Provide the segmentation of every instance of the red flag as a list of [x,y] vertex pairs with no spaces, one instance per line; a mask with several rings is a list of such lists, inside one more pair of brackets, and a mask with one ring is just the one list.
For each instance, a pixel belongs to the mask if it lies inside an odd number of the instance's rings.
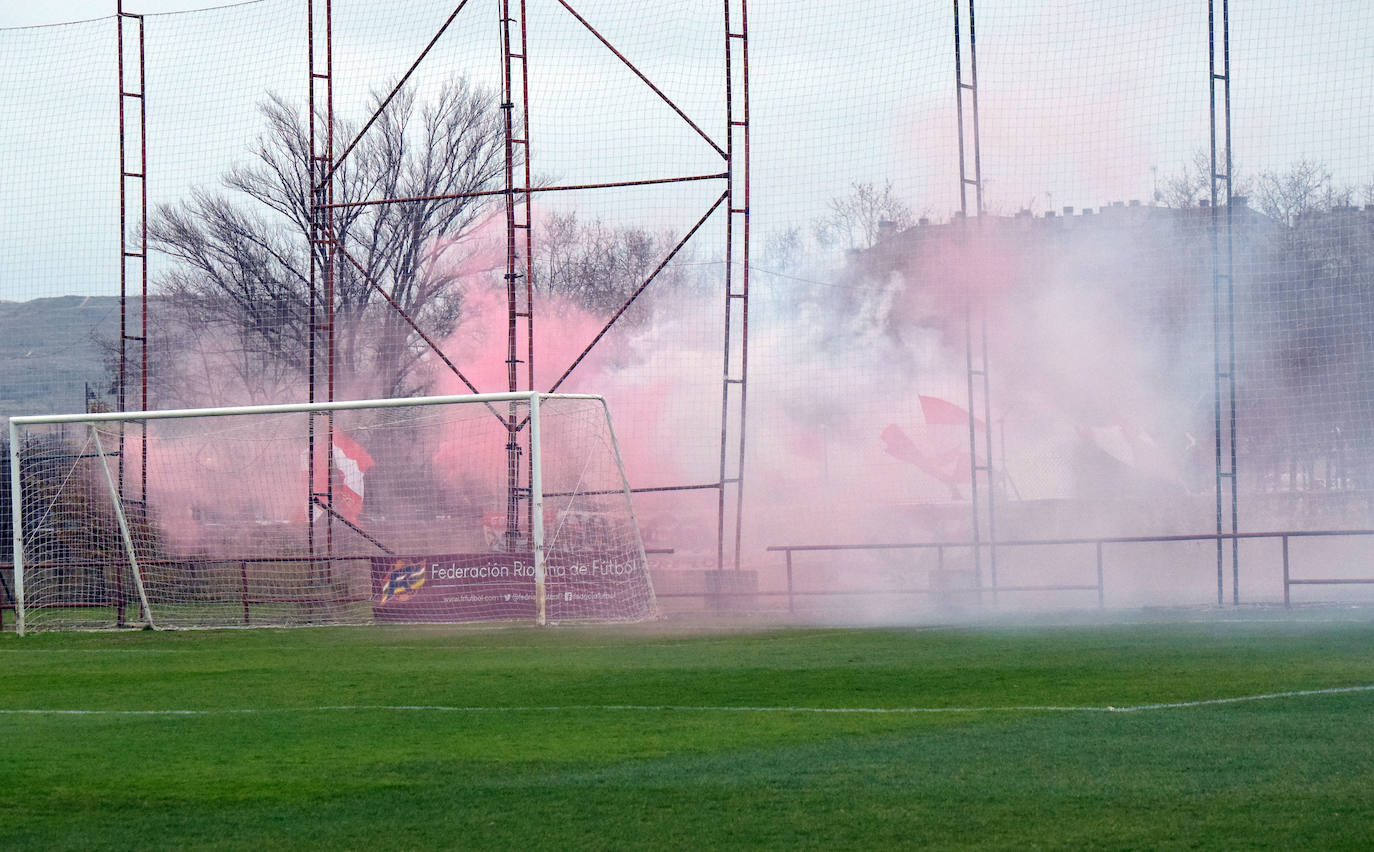
[[[957,405],[935,397],[920,395],[919,400],[926,425],[959,426],[967,427],[969,420],[969,411]],[[974,418],[975,428],[982,429],[984,424],[981,420]]]
[[[326,492],[326,482],[332,480],[333,509],[341,517],[355,524],[360,520],[363,505],[365,474],[376,464],[366,449],[344,432],[336,430],[333,435],[332,462],[327,460],[323,442],[317,443],[315,457],[315,493]],[[313,515],[317,520],[325,511],[316,504]]]
[[340,473],[333,490],[334,507],[339,514],[355,524],[360,519],[364,494],[364,475],[376,464],[369,453],[359,444],[343,432],[335,431],[333,438],[333,456],[334,468]]
[[[915,466],[924,473],[949,486],[951,499],[962,499],[958,486],[970,481],[969,446],[968,441],[969,411],[955,404],[935,397],[920,395],[918,399],[921,407],[922,423],[917,427],[915,440],[895,424],[889,424],[881,434],[885,450],[890,455]],[[974,418],[974,429],[982,430],[985,426],[981,420]]]
[[922,452],[911,438],[895,424],[889,424],[883,431],[881,435],[887,453],[918,468],[925,473],[950,486],[953,498],[959,499],[959,494],[955,486],[962,482],[967,482],[969,478],[968,453],[957,448],[938,449],[930,453]]
[[908,436],[896,424],[889,424],[881,434],[885,450],[888,454],[906,462],[920,466],[927,464],[927,460]]

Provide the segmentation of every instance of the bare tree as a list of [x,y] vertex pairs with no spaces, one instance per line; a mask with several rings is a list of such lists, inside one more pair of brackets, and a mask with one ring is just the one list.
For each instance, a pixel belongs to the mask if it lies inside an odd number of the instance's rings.
[[1256,179],[1254,188],[1256,205],[1261,212],[1284,224],[1294,225],[1301,216],[1316,212],[1324,212],[1352,204],[1356,196],[1355,187],[1334,184],[1330,169],[1319,163],[1304,159],[1293,164],[1283,172],[1270,171],[1262,172]]
[[[674,239],[668,234],[657,234],[638,227],[609,225],[600,220],[581,222],[576,212],[549,211],[539,217],[539,238],[534,257],[534,285],[540,293],[568,299],[573,304],[596,315],[607,315],[619,309],[659,266],[674,246]],[[644,322],[648,317],[653,293],[669,292],[682,286],[687,279],[683,266],[688,249],[684,248],[656,277],[643,296],[638,297],[624,318],[632,322]]]
[[[1161,184],[1155,186],[1154,201],[1168,207],[1183,209],[1197,206],[1202,201],[1211,199],[1212,181],[1212,168],[1211,155],[1209,149],[1197,149],[1189,163],[1185,163],[1177,173],[1165,176]],[[1244,171],[1236,167],[1233,157],[1230,171],[1231,181],[1231,195],[1248,197],[1251,191],[1251,182]],[[1219,196],[1217,204],[1226,204],[1226,199]],[[1218,163],[1218,169],[1225,169],[1225,163]]]
[[851,194],[831,199],[828,204],[830,212],[814,223],[814,233],[817,241],[821,246],[845,248],[869,248],[876,243],[884,226],[899,230],[910,226],[915,220],[912,209],[895,194],[892,181],[888,180],[880,189],[867,182],[854,182]]
[[[411,90],[403,90],[382,107],[383,98],[373,94],[380,113],[335,173],[336,204],[376,199],[419,198],[424,200],[336,208],[333,233],[340,250],[335,266],[334,316],[338,381],[355,395],[406,395],[422,389],[424,380],[418,368],[426,346],[392,303],[435,339],[451,333],[461,313],[462,288],[456,286],[465,256],[476,250],[469,237],[492,203],[489,197],[449,197],[493,189],[504,168],[501,117],[493,94],[457,78],[421,105]],[[249,399],[272,397],[281,387],[298,387],[305,370],[309,330],[310,149],[306,119],[296,107],[274,95],[260,107],[268,128],[258,139],[250,163],[230,169],[218,190],[196,190],[188,200],[156,208],[148,227],[148,246],[172,257],[177,264],[156,280],[158,346],[178,368],[157,389],[159,404],[193,404],[210,397],[227,376],[236,376]],[[336,139],[353,140],[357,128],[342,122],[334,129]],[[316,245],[321,259],[328,248]]]
[[804,236],[800,227],[791,224],[770,230],[765,234],[762,249],[759,253],[756,265],[765,271],[786,274],[793,272],[801,267],[805,259],[806,248],[804,244]]

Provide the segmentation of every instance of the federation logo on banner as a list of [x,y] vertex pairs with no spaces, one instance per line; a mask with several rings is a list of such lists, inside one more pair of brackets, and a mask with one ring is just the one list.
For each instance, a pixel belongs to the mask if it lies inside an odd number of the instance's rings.
[[[373,616],[378,622],[443,623],[534,618],[537,606],[536,569],[533,551],[508,551],[497,553],[398,554],[371,556],[370,565]],[[548,618],[613,618],[644,611],[646,604],[639,593],[647,591],[642,563],[603,551],[594,551],[576,555],[563,554],[545,564],[545,598]]]
[[386,604],[390,602],[402,603],[410,599],[426,582],[426,567],[424,563],[409,563],[398,559],[387,575],[380,591],[379,604]]

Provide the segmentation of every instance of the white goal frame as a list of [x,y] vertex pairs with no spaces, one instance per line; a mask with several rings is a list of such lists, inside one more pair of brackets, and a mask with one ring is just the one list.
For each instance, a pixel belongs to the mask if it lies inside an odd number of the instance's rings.
[[154,420],[345,411],[469,404],[528,403],[530,499],[529,519],[534,562],[535,623],[547,625],[546,582],[548,567],[545,539],[542,436],[540,418],[540,402],[555,400],[580,400],[598,403],[604,413],[606,428],[626,500],[640,564],[644,565],[651,607],[654,595],[647,571],[648,564],[619,447],[605,398],[594,394],[554,394],[535,392],[498,393],[298,403],[119,412],[93,412],[68,414],[15,416],[9,420],[9,454],[16,632],[23,637],[26,627],[24,580],[24,498],[21,473],[20,428],[35,425],[86,425],[91,429],[106,482],[110,490],[146,627],[154,627],[143,581],[113,476],[95,426],[102,423],[135,423]]

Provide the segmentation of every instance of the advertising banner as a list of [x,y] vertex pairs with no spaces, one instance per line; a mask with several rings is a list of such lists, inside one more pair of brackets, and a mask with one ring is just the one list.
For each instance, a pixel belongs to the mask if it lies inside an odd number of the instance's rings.
[[[371,570],[374,618],[379,621],[404,622],[444,622],[533,619],[536,613],[533,553],[521,552],[372,557]],[[582,553],[576,556],[549,560],[546,579],[546,612],[548,619],[615,617],[643,597],[647,581],[638,563]]]

